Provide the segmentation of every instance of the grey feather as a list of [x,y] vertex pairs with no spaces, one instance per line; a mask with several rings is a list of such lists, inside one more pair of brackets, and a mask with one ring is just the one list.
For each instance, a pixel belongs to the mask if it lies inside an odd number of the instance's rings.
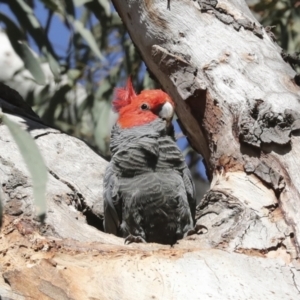
[[185,233],[193,228],[194,222],[196,201],[195,196],[195,190],[190,172],[180,151],[175,142],[173,135],[169,135],[164,121],[158,119],[149,124],[128,129],[122,129],[117,125],[112,129],[111,146],[112,159],[106,171],[104,182],[104,211],[105,215],[104,222],[105,231],[120,236],[126,237],[130,235],[139,236],[148,242],[156,242],[164,244],[173,244],[179,239],[183,237]]
[[104,185],[104,212],[105,210],[104,219],[104,229],[105,231],[113,234],[118,235],[118,230],[120,226],[120,217],[118,214],[117,209],[119,202],[118,193],[119,187],[118,178],[114,173],[112,169],[112,165],[109,165],[106,170],[104,181],[106,183],[108,183]]

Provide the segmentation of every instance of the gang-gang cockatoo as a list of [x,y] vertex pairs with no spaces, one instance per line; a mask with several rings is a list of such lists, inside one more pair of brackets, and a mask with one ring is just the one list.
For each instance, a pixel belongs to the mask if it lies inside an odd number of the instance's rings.
[[112,131],[110,148],[112,157],[104,178],[104,228],[106,232],[125,238],[125,242],[153,242],[172,245],[194,228],[195,208],[196,204],[194,184],[189,170],[182,154],[175,142],[174,133],[171,121],[174,114],[174,103],[168,95],[161,90],[145,90],[137,95],[134,90],[130,78],[125,88],[117,89],[113,107],[120,115]]

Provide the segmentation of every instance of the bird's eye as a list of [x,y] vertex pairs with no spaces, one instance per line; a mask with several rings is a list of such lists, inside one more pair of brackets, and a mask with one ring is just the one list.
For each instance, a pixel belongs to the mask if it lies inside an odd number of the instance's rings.
[[141,109],[144,110],[149,110],[149,105],[145,103],[144,102],[141,106]]

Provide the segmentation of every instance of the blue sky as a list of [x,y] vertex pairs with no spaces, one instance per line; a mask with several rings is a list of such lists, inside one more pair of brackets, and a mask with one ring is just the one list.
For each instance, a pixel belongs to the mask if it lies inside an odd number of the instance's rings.
[[[48,35],[50,40],[53,41],[53,45],[55,46],[55,50],[58,55],[62,56],[66,53],[67,49],[67,43],[69,36],[70,32],[63,23],[58,16],[54,14],[53,17]],[[47,10],[44,5],[44,4],[39,1],[35,1],[36,5],[34,11],[35,11],[35,15],[41,24],[45,26],[47,19]],[[18,24],[18,22],[14,15],[11,12],[9,8],[6,4],[0,3],[0,11],[8,16],[14,21]],[[35,52],[39,52],[39,50],[35,44],[35,43],[30,37],[30,46]]]

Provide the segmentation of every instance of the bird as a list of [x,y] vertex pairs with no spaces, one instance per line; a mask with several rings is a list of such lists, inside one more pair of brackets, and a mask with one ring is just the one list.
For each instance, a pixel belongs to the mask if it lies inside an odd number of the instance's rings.
[[116,89],[115,97],[112,103],[113,109],[119,114],[118,119],[112,130],[110,146],[111,160],[105,172],[103,183],[104,189],[103,195],[104,203],[104,231],[125,238],[125,243],[139,242],[156,243],[173,245],[194,229],[196,204],[195,187],[189,170],[182,153],[176,144],[172,122],[175,110],[174,103],[168,94],[161,90],[144,90],[137,95],[129,78],[125,87]]

